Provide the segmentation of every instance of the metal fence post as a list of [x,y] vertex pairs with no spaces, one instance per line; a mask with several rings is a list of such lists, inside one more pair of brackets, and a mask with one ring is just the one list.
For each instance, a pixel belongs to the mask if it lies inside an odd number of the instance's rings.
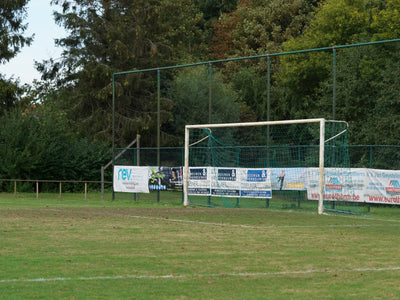
[[373,162],[373,146],[370,146],[370,166],[368,167],[372,168]]
[[[160,69],[157,69],[157,166],[160,170],[161,166],[160,157],[160,144],[161,146],[160,137],[161,139],[160,132],[160,126],[161,128],[160,121],[160,99],[161,95],[160,84],[161,79],[160,74]],[[158,190],[157,193],[157,202],[160,202],[160,190]]]

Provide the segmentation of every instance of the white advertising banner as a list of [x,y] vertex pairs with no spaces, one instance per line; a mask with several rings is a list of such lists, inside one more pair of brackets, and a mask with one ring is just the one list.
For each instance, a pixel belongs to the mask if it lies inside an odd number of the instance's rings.
[[270,174],[270,170],[263,168],[257,168],[253,169],[245,168],[225,168],[203,167],[193,167],[189,169],[189,173],[188,194],[193,195],[220,196],[231,197],[267,198],[271,198],[272,194]]
[[[324,168],[324,200],[334,201],[336,200],[358,202],[364,202],[365,174],[365,169],[335,168]],[[319,200],[319,168],[307,168],[307,196],[309,200]]]
[[[225,168],[203,167],[189,167],[188,194],[193,195],[258,198],[272,198],[272,190],[307,190],[307,199],[312,200],[319,200],[319,168]],[[331,201],[340,200],[358,202],[400,205],[400,171],[394,170],[383,170],[360,168],[324,168],[324,199]],[[159,168],[157,173],[155,167],[114,166],[113,183],[114,191],[118,192],[139,193],[149,193],[149,182],[157,178],[159,186],[164,186],[169,179],[167,168]]]
[[195,167],[193,168],[189,168],[188,194],[195,195],[211,195],[211,181],[210,172],[211,168],[209,167]]
[[237,168],[211,168],[211,194],[217,196],[236,197],[240,197],[240,181],[237,175]]
[[365,197],[365,202],[371,203],[390,204],[400,205],[400,171],[388,170],[365,169],[366,174]]
[[240,191],[241,189],[240,195],[241,197],[260,198],[272,198],[271,174],[270,169],[238,169],[240,185],[241,186]]
[[[325,193],[324,199],[332,201],[339,200],[357,202],[388,204],[393,204],[400,205],[400,171],[392,170],[381,170],[361,168],[342,169],[326,168],[325,171],[324,193]],[[318,168],[309,168],[307,171],[307,195],[309,200],[319,200],[319,195],[318,187],[319,173]]]
[[149,193],[149,177],[150,167],[121,166],[114,166],[113,181],[113,187],[115,192],[141,193]]

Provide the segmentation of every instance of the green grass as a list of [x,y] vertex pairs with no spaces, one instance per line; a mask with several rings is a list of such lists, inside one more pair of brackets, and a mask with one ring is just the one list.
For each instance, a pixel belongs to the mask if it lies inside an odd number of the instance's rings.
[[141,196],[140,201],[121,199],[112,202],[109,194],[103,202],[98,194],[91,193],[86,202],[80,194],[63,194],[62,199],[54,194],[26,195],[15,198],[11,195],[0,195],[0,299],[398,299],[400,274],[400,208],[374,207],[370,216],[318,215],[312,212],[264,209],[217,209],[193,207],[182,208],[180,193],[163,194],[160,203],[155,202],[154,194]]

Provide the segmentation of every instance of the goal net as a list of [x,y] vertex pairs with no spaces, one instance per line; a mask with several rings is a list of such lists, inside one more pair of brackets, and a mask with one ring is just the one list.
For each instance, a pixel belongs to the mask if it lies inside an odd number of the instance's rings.
[[358,202],[354,197],[347,143],[347,123],[343,121],[328,121],[323,119],[299,120],[242,123],[187,125],[185,129],[184,201],[184,205],[203,205],[217,207],[270,207],[317,210],[320,215],[326,211],[359,212]]

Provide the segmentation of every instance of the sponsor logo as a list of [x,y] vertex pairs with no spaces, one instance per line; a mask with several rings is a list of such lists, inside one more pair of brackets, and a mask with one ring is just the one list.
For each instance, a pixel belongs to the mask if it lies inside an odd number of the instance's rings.
[[167,187],[165,185],[161,185],[151,184],[150,186],[149,184],[149,189],[152,190],[159,191],[163,191],[167,190]]
[[205,168],[192,168],[190,169],[189,170],[189,179],[192,180],[207,180],[207,169]]
[[387,193],[388,194],[392,195],[396,194],[400,194],[400,184],[398,180],[390,180],[389,185],[390,186],[385,188]]
[[220,181],[236,181],[236,170],[234,169],[218,169],[217,180]]
[[118,175],[117,179],[120,180],[124,181],[128,181],[133,177],[132,170],[133,169],[122,169],[122,168],[118,170],[118,174],[116,175]]
[[341,185],[337,177],[331,177],[329,181],[325,186],[326,190],[329,191],[338,191],[342,190],[343,186],[344,185]]
[[248,170],[247,173],[247,181],[250,182],[265,182],[267,179],[267,170],[265,169],[263,170]]
[[156,168],[151,168],[151,173],[150,180],[151,184],[156,184],[161,182],[161,178],[162,180],[165,176],[165,174],[163,174],[159,171],[156,171]]
[[286,188],[289,189],[304,189],[304,183],[302,183],[290,182],[286,184]]

